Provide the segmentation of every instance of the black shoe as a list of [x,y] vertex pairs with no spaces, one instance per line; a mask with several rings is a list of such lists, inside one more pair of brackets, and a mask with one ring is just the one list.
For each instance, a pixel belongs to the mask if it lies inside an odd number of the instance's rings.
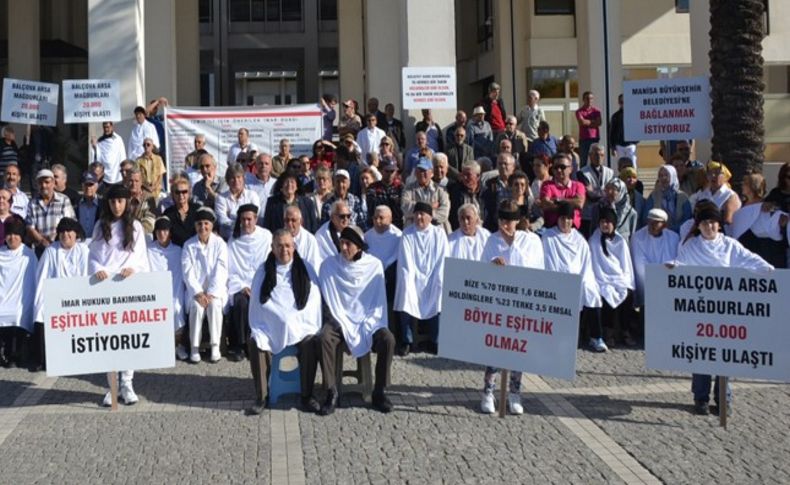
[[336,389],[328,389],[327,394],[326,401],[320,409],[318,413],[319,415],[326,416],[330,415],[334,412],[338,402],[338,394]]
[[232,362],[239,362],[243,360],[244,360],[244,355],[243,351],[239,350],[229,350],[227,354],[227,359]]
[[312,396],[307,397],[301,397],[301,407],[304,412],[319,413],[321,410],[321,406],[317,400]]
[[245,410],[245,414],[249,416],[251,415],[256,416],[262,414],[266,406],[266,401],[262,402],[260,401],[256,401],[256,404],[249,408]]
[[438,344],[433,342],[426,342],[425,345],[425,350],[428,354],[433,355],[438,355]]
[[411,345],[409,344],[402,344],[398,349],[397,354],[402,357],[408,356],[411,350]]
[[377,410],[383,413],[389,413],[393,410],[393,406],[391,402],[387,397],[383,391],[379,393],[374,392],[372,396],[372,407]]
[[709,413],[708,402],[706,401],[695,401],[694,404],[694,410],[695,414],[700,415],[708,415]]

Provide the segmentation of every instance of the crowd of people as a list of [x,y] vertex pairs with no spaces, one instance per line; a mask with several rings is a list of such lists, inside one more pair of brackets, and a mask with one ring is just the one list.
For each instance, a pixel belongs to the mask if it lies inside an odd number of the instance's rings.
[[[161,153],[165,142],[157,109],[168,102],[162,98],[135,110],[136,124],[126,146],[109,121],[103,124],[103,135],[92,143],[93,158],[81,178],[81,193],[68,188],[66,167],[58,164],[37,171],[31,197],[19,189],[20,169],[13,157],[1,149],[4,186],[0,191],[0,232],[5,244],[0,250],[0,363],[45,368],[42,282],[49,278],[90,275],[102,280],[117,272],[124,278],[141,271],[170,271],[172,276],[176,357],[195,364],[227,358],[237,362],[249,358],[259,413],[266,404],[272,357],[288,346],[297,346],[302,383],[301,402],[305,410],[331,415],[339,400],[335,376],[339,349],[356,357],[377,352],[372,407],[387,413],[393,408],[386,394],[393,356],[419,352],[437,353],[444,261],[448,257],[572,273],[582,275],[580,344],[601,353],[613,346],[637,346],[643,337],[645,266],[660,263],[758,268],[787,267],[790,200],[790,163],[782,165],[778,186],[767,193],[765,179],[755,172],[743,181],[743,200],[729,185],[730,172],[723,163],[691,160],[691,141],[677,141],[668,163],[659,169],[656,185],[646,190],[636,171],[636,142],[623,141],[622,108],[610,120],[609,150],[617,158],[616,171],[607,165],[607,148],[600,138],[601,115],[589,91],[576,114],[580,131],[578,150],[573,136],[553,137],[535,90],[518,116],[507,115],[497,83],[491,83],[488,96],[473,107],[471,121],[463,110],[444,131],[425,109],[412,144],[407,147],[402,122],[395,118],[392,103],[379,112],[379,100],[370,97],[363,117],[355,100],[344,101],[337,121],[335,96],[321,98],[325,135],[312,145],[312,154],[293,155],[289,139],[280,140],[278,154],[260,151],[244,127],[223,161],[206,151],[206,136],[197,133],[183,172],[167,173]],[[695,409],[706,413],[711,376],[693,376]],[[493,414],[496,369],[485,369],[481,410]],[[507,406],[512,414],[521,414],[521,373],[511,373]],[[132,370],[121,372],[120,399],[128,405],[137,401]],[[319,364],[328,390],[323,404],[317,400],[312,387]]]

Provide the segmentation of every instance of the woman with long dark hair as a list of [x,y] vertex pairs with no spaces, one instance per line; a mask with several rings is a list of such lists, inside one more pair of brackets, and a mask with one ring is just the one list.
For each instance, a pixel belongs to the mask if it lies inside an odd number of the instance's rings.
[[[143,226],[134,218],[129,201],[131,194],[126,187],[112,184],[103,201],[99,221],[95,226],[92,241],[90,245],[90,255],[88,265],[88,274],[94,275],[101,282],[116,273],[125,279],[136,273],[150,271]],[[127,405],[135,404],[138,400],[132,386],[133,370],[120,371],[120,399]],[[103,401],[104,406],[111,406],[111,393],[107,392]]]

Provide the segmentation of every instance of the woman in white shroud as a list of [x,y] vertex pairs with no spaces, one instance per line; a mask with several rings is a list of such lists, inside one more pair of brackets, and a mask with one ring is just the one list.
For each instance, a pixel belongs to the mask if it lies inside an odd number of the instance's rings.
[[173,317],[176,346],[176,357],[182,361],[188,359],[187,345],[184,344],[186,337],[184,330],[185,325],[184,310],[184,299],[185,289],[181,267],[181,261],[182,251],[181,247],[172,242],[171,230],[173,222],[166,216],[162,216],[156,219],[154,226],[154,240],[148,244],[148,254],[151,271],[169,271],[171,275],[173,304]]
[[[94,275],[101,282],[117,273],[122,278],[127,278],[136,273],[150,271],[143,226],[134,219],[129,201],[131,194],[126,187],[119,185],[111,185],[103,201],[100,218],[95,227],[89,250],[88,274]],[[129,406],[139,401],[132,386],[133,370],[120,372],[120,400]],[[111,406],[111,393],[107,392],[103,401],[104,406]]]
[[[680,265],[711,267],[734,267],[763,272],[771,271],[775,268],[758,255],[746,249],[736,240],[720,232],[723,222],[723,212],[714,206],[709,206],[695,212],[695,223],[686,239],[681,243],[677,257],[673,264]],[[694,396],[694,409],[697,414],[706,415],[710,412],[708,407],[711,383],[711,376],[702,374],[692,374],[692,392]],[[718,384],[718,378],[714,385],[714,413],[718,414],[719,395]],[[726,392],[729,411],[731,402],[731,390],[728,383]]]
[[89,247],[84,242],[83,228],[76,219],[65,217],[59,221],[56,230],[56,241],[45,249],[38,263],[37,272],[37,283],[35,297],[35,326],[34,339],[37,348],[34,352],[36,361],[33,365],[42,370],[45,368],[43,300],[44,281],[49,279],[88,276]]
[[602,302],[601,319],[610,334],[609,344],[624,344],[628,346],[636,346],[636,341],[633,337],[636,333],[633,327],[633,294],[635,287],[635,279],[630,251],[627,240],[614,229],[618,219],[616,211],[610,207],[601,207],[599,214],[599,226],[592,235],[589,241],[593,271],[601,294]]
[[[499,204],[497,214],[498,230],[489,237],[485,245],[479,260],[483,262],[488,262],[501,266],[515,266],[538,269],[544,269],[544,253],[540,238],[532,232],[517,230],[522,214],[517,203],[506,199]],[[487,366],[484,376],[483,396],[481,402],[481,412],[493,415],[496,409],[494,394],[498,369]],[[523,407],[521,401],[521,386],[522,372],[513,370],[510,374],[508,401],[508,409],[511,414],[518,415],[523,414]]]
[[7,365],[14,359],[13,350],[16,345],[25,335],[33,332],[34,304],[37,260],[33,251],[22,243],[26,231],[25,222],[17,215],[13,215],[3,223],[5,234],[5,244],[0,247],[0,364]]

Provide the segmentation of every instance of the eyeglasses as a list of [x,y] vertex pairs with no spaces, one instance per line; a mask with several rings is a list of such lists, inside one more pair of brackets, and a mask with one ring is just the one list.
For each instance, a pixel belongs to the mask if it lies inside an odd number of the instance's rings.
[[555,165],[554,168],[556,170],[563,170],[568,169],[571,167],[568,165]]
[[174,194],[179,195],[185,195],[189,193],[190,192],[186,189],[182,190],[173,190]]
[[347,220],[351,218],[351,214],[350,213],[347,213],[343,214],[337,214],[338,217],[342,220]]

